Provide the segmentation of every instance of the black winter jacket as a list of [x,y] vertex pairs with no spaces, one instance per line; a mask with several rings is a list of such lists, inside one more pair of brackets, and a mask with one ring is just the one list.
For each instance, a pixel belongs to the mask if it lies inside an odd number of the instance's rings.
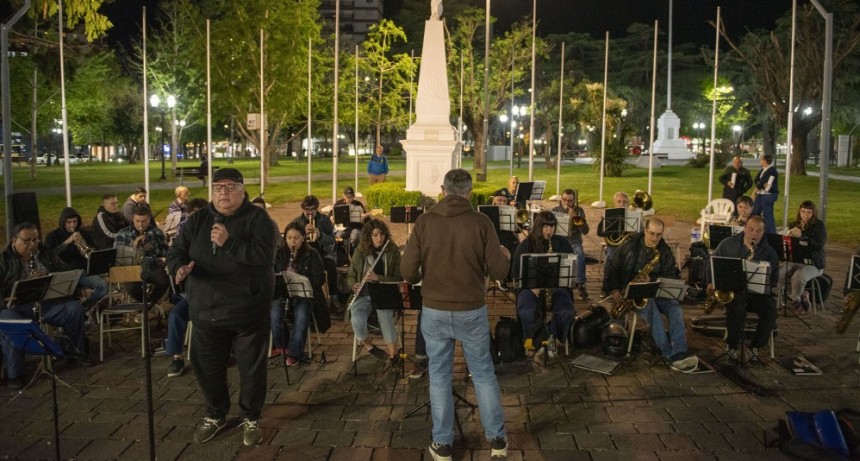
[[60,259],[72,269],[87,269],[87,258],[83,256],[74,243],[67,245],[63,243],[72,233],[65,230],[65,220],[76,217],[78,220],[78,225],[74,231],[78,231],[88,246],[94,249],[95,244],[88,232],[82,231],[82,224],[81,216],[74,208],[69,207],[62,209],[59,219],[58,228],[50,232],[45,239],[45,243],[48,247],[57,251]]
[[[605,266],[604,285],[605,290],[610,293],[614,290],[623,291],[629,282],[635,278],[642,268],[653,256],[647,258],[639,253],[647,249],[644,243],[644,231],[630,237],[613,252],[612,256]],[[660,257],[658,264],[650,273],[650,280],[655,282],[657,278],[680,278],[680,273],[675,260],[674,254],[670,247],[661,239],[657,247]]]

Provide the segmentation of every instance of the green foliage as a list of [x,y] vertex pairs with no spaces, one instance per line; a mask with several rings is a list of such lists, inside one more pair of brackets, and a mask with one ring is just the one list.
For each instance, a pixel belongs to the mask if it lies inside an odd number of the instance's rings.
[[[83,22],[86,34],[87,40],[92,42],[106,33],[107,30],[113,26],[106,16],[102,14],[98,11],[104,2],[103,0],[66,0],[63,2],[65,17],[65,28],[70,29],[74,28],[78,23]],[[59,10],[59,6],[57,0],[35,0],[33,11],[36,15],[40,12],[45,18],[55,16]]]
[[[625,147],[616,142],[607,144],[605,153],[604,164],[604,173],[605,177],[622,177],[625,170],[632,166],[626,161],[628,157]],[[594,160],[593,167],[595,170],[599,171],[600,167],[600,160],[598,155]]]
[[489,203],[492,195],[499,188],[486,183],[479,184],[473,182],[473,190],[470,198],[473,208],[477,209],[478,205],[485,205]]
[[375,184],[367,188],[364,193],[367,199],[368,207],[372,209],[381,208],[386,215],[390,215],[390,210],[392,206],[414,205],[418,205],[423,193],[416,191],[405,191],[402,184],[387,182]]

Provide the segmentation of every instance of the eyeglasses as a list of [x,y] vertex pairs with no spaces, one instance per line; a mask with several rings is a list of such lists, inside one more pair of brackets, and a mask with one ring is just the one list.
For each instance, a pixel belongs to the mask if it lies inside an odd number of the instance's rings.
[[657,233],[659,232],[646,231],[647,234],[652,237],[657,238],[662,237],[663,233],[661,232]]
[[27,245],[38,244],[40,241],[41,240],[37,238],[33,239],[29,239],[17,238],[19,240],[25,245]]
[[240,184],[236,183],[233,183],[229,184],[213,184],[213,190],[216,192],[232,192],[236,191]]
[[316,212],[317,210],[317,208],[303,208],[303,211],[308,212]]

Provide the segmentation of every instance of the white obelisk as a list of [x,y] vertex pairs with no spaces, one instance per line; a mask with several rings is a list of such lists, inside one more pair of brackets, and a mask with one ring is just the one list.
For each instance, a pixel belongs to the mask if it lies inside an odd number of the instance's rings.
[[419,191],[434,198],[440,193],[444,175],[457,166],[457,157],[460,147],[456,130],[450,123],[451,102],[449,93],[444,35],[444,24],[441,19],[442,11],[442,0],[431,0],[431,18],[426,21],[418,84],[418,90],[416,104],[416,121],[407,131],[406,139],[401,141],[407,157],[406,174],[406,190]]
[[668,47],[667,54],[668,58],[667,93],[667,109],[658,120],[658,139],[654,142],[653,151],[655,155],[664,154],[668,156],[668,160],[688,160],[695,156],[686,148],[686,142],[680,138],[680,119],[672,110],[671,100],[672,94],[672,48],[673,26],[673,15],[672,0],[669,0],[669,6]]

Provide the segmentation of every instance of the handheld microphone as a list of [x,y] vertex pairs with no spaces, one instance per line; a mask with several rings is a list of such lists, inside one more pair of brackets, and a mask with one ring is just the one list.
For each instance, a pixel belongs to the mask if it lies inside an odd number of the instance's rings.
[[[214,212],[213,217],[214,224],[218,224],[223,222],[223,217],[220,213]],[[212,244],[212,254],[215,255],[217,249],[217,245],[215,241],[213,241]]]

